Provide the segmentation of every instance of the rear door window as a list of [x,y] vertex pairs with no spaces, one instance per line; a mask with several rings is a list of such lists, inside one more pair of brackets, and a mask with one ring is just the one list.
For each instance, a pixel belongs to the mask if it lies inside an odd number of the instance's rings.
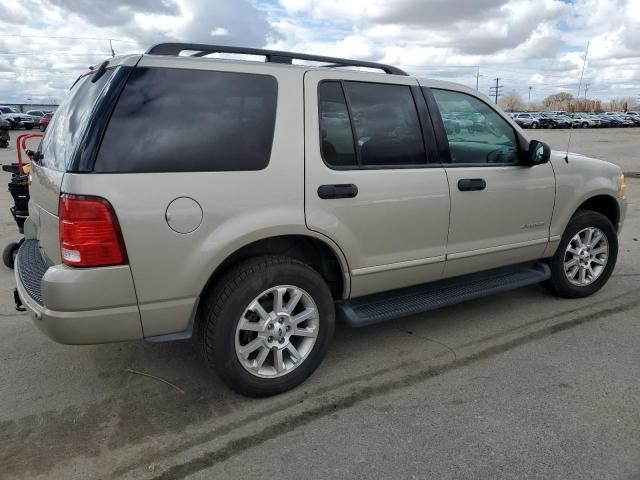
[[95,165],[95,172],[237,171],[263,169],[269,163],[275,123],[277,96],[277,83],[274,76],[229,72],[144,67],[133,71],[110,120]]
[[330,166],[340,168],[393,168],[423,165],[427,163],[426,151],[420,121],[410,86],[346,81],[323,81],[318,87],[321,143],[321,149],[324,160]]

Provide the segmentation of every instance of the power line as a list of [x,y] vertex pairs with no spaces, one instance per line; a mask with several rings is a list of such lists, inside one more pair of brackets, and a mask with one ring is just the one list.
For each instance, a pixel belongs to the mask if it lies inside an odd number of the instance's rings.
[[111,54],[109,53],[104,53],[100,52],[96,53],[84,53],[62,52],[0,52],[0,56],[32,56],[55,55],[78,56],[103,56]]
[[95,37],[75,37],[61,36],[39,35],[32,35],[10,34],[0,34],[0,37],[6,37],[29,38],[56,39],[77,40],[86,40],[105,41],[109,41],[125,43],[136,44],[137,46],[137,42],[129,40],[124,40],[115,38]]

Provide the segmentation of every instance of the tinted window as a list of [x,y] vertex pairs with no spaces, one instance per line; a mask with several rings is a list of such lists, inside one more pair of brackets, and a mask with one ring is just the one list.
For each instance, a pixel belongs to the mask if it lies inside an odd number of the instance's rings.
[[110,120],[95,166],[96,172],[146,172],[259,170],[267,166],[269,160],[274,131],[277,96],[277,83],[273,76],[237,73],[160,68],[137,68],[132,73]]
[[333,166],[353,166],[357,164],[352,132],[347,106],[340,82],[322,82],[319,86],[319,115],[321,146],[322,155],[326,163]]
[[99,96],[103,93],[113,74],[114,69],[107,69],[96,82],[92,82],[93,75],[85,76],[76,83],[57,110],[55,115],[47,128],[47,132],[39,148],[42,155],[42,165],[55,170],[64,171],[68,165],[75,148],[83,134],[90,117],[90,113],[96,104]]
[[420,124],[410,87],[408,86],[353,82],[345,82],[352,115],[352,119],[356,134],[359,159],[363,166],[394,166],[423,164],[427,162]]
[[510,124],[489,106],[474,96],[454,91],[433,89],[432,91],[440,111],[448,139],[452,163],[487,164],[509,164],[516,163],[518,159],[518,150],[516,134]]

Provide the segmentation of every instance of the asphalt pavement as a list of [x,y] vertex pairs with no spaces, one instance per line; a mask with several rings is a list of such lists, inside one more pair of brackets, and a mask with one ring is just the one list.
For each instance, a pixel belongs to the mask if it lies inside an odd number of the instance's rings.
[[[233,393],[203,366],[192,343],[151,344],[140,342],[78,347],[55,344],[37,330],[26,315],[13,310],[13,272],[0,266],[0,479],[173,479],[426,478],[475,478],[640,479],[640,180],[628,180],[629,211],[622,234],[618,265],[606,287],[593,297],[580,300],[557,299],[538,285],[369,328],[352,329],[340,324],[326,360],[307,382],[289,393],[263,400],[248,399]],[[605,159],[623,158],[626,170],[640,170],[637,148],[640,129],[573,132],[578,152],[588,154],[588,147]],[[0,191],[0,246],[20,237],[7,209],[10,196],[3,187]],[[14,158],[15,150],[0,150],[0,164]],[[609,131],[606,144],[596,141]]]

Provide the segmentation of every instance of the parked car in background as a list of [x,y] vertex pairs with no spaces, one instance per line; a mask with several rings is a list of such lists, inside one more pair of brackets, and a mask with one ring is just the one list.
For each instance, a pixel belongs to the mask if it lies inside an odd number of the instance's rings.
[[593,126],[598,128],[603,126],[602,123],[602,121],[597,115],[593,114],[583,114],[593,122]]
[[540,116],[549,119],[551,122],[552,128],[570,128],[572,124],[572,120],[559,114],[555,114],[551,112],[544,112],[540,114]]
[[635,126],[634,121],[631,119],[622,114],[619,114],[612,117],[620,121],[623,127],[631,127]]
[[619,128],[630,126],[631,122],[628,122],[620,118],[616,115],[610,114],[604,114],[599,118],[606,120],[608,123],[608,127]]
[[33,117],[24,113],[17,112],[16,110],[10,107],[6,106],[0,106],[0,118],[9,122],[12,129],[24,128],[28,130],[34,129],[32,128],[35,126]]
[[40,119],[39,124],[39,128],[41,132],[47,131],[46,130],[49,124],[50,120],[53,116],[53,113],[45,113],[45,115]]
[[0,148],[7,148],[9,144],[10,138],[9,132],[8,131],[10,127],[10,123],[6,120],[0,119]]
[[610,116],[602,114],[593,114],[600,120],[601,124],[600,127],[614,127],[613,120]]
[[596,126],[596,121],[587,115],[583,113],[571,113],[566,115],[574,121],[573,126],[577,128],[583,128],[592,127]]
[[35,118],[37,122],[40,118],[43,118],[46,114],[51,113],[50,111],[36,110],[31,110],[26,112],[26,114],[31,116]]
[[540,127],[540,123],[536,115],[531,113],[514,113],[512,117],[517,124],[524,128],[531,128],[536,129]]
[[623,114],[625,115],[621,115],[622,118],[629,121],[633,123],[634,126],[640,126],[640,116],[633,115],[627,114]]
[[554,128],[554,124],[553,119],[548,115],[543,114],[545,113],[536,112],[532,112],[531,114],[537,121],[539,125],[539,128],[545,128],[549,129]]
[[560,126],[558,128],[576,128],[580,126],[579,120],[574,119],[566,114],[555,114],[554,116]]

